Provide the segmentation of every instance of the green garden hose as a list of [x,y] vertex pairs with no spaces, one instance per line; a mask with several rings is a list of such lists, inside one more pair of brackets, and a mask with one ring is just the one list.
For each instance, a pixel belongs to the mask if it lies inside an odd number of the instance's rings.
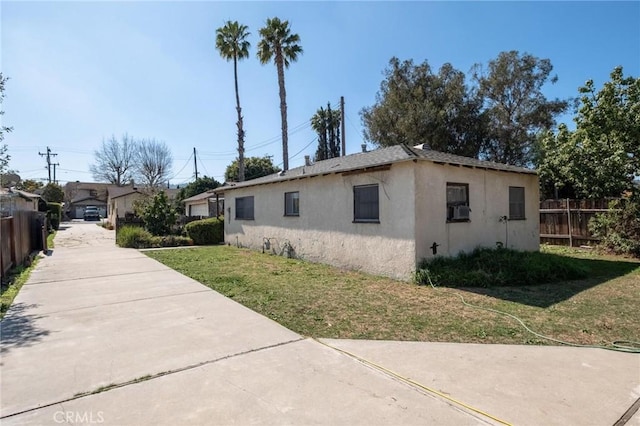
[[[623,340],[616,341],[612,342],[610,346],[596,345],[586,345],[567,342],[537,333],[529,328],[521,319],[514,315],[506,312],[471,304],[465,301],[464,297],[459,293],[449,289],[449,292],[459,297],[464,305],[473,308],[488,311],[512,318],[519,322],[524,329],[537,337],[567,346],[587,348],[593,348],[602,349],[620,352],[632,353],[636,353],[640,354],[640,342]],[[439,289],[433,284],[428,270],[425,270],[429,283],[433,289]]]

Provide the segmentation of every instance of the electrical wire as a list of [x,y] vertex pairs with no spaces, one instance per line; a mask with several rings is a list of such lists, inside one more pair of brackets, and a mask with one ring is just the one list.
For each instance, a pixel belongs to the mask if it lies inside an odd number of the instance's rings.
[[[245,147],[245,152],[252,151],[271,145],[280,141],[281,137],[281,134],[274,136],[257,143],[257,144]],[[209,156],[227,156],[236,154],[236,150],[231,151],[199,151],[199,154]],[[289,135],[294,134],[311,127],[310,121],[308,120],[290,128],[288,133]]]
[[176,173],[171,176],[172,177],[167,178],[167,180],[172,180],[180,174],[186,167],[190,162],[190,161],[193,157],[193,153],[191,153],[191,154],[181,169]]
[[425,270],[430,286],[435,290],[436,289],[450,293],[459,297],[464,305],[476,309],[483,310],[509,317],[517,321],[525,330],[539,338],[568,346],[584,348],[593,348],[602,349],[620,352],[633,353],[640,353],[640,342],[621,340],[612,342],[610,346],[596,345],[586,345],[573,343],[564,341],[540,334],[531,329],[518,317],[509,313],[494,309],[471,304],[467,302],[461,294],[455,291],[441,288],[434,285],[432,281],[428,270]]
[[383,372],[404,383],[415,386],[427,392],[434,394],[466,409],[491,419],[503,425],[512,426],[512,424],[488,413],[456,399],[444,393],[413,380],[372,361],[368,360],[343,349],[333,346],[313,338],[313,340],[325,346],[335,350],[351,357],[368,366]]
[[[306,149],[310,146],[315,142],[316,142],[317,138],[314,138],[312,141],[295,154],[289,157],[289,161],[290,160],[294,158],[300,154]],[[276,165],[278,167],[283,165],[284,163],[285,162],[281,162]]]
[[197,159],[198,162],[204,170],[206,173],[205,177],[206,176],[210,175],[209,174],[209,173],[206,167],[200,158]]

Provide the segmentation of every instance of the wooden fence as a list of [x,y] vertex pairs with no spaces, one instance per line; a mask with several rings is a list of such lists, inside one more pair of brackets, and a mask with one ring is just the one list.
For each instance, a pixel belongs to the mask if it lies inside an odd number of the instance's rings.
[[588,225],[589,221],[597,214],[609,211],[609,203],[615,199],[579,200],[563,199],[565,200],[545,200],[540,203],[540,242],[549,244],[574,246],[587,245],[593,245],[598,243],[599,239],[595,237],[589,232]]
[[46,217],[44,213],[33,211],[15,211],[12,216],[0,218],[0,268],[1,276],[5,277],[11,268],[21,265],[27,260],[33,251],[47,250],[47,236]]

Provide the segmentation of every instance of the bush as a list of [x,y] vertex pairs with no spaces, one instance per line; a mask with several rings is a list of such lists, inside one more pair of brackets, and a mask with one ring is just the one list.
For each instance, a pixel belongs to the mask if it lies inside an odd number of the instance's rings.
[[154,237],[154,243],[157,243],[157,246],[162,247],[168,247],[187,246],[194,245],[193,241],[189,238],[181,236],[177,236],[169,235],[171,236]]
[[117,231],[116,243],[121,247],[130,248],[148,248],[154,246],[154,237],[146,230],[144,228],[132,226],[125,226]]
[[171,232],[171,228],[176,222],[177,215],[164,191],[159,191],[143,209],[141,216],[145,223],[146,229],[152,234],[158,236],[166,235]]
[[614,201],[609,204],[610,211],[596,215],[589,223],[589,229],[593,236],[601,239],[599,246],[606,250],[618,254],[633,255],[631,256],[640,257],[640,200],[624,200],[627,202]]
[[59,203],[55,203],[51,202],[46,204],[48,209],[47,216],[51,228],[58,231],[62,215],[62,205]]
[[214,218],[199,220],[188,223],[185,227],[188,237],[192,239],[194,244],[199,245],[218,244],[224,241],[224,219],[222,216],[220,219]]
[[420,284],[429,284],[429,276],[435,285],[450,287],[484,287],[533,285],[577,279],[586,278],[589,271],[579,263],[570,258],[556,255],[536,252],[522,252],[514,250],[501,248],[496,249],[484,248],[478,248],[470,253],[462,253],[457,257],[453,258],[437,257],[421,263],[416,274],[416,281]]

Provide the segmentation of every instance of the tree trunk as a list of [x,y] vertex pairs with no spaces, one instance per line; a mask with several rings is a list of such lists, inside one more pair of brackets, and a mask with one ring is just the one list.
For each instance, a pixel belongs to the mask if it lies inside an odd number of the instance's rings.
[[238,132],[237,130],[238,140],[238,181],[242,183],[245,179],[244,150],[244,142],[243,119],[241,112],[240,102],[239,97],[238,82],[237,69],[237,58],[238,57],[234,56],[234,77],[235,87],[236,103],[236,107],[238,118],[237,124]]
[[288,137],[287,114],[286,96],[284,76],[284,63],[281,48],[276,50],[275,60],[277,68],[280,100],[281,120],[282,139],[283,151],[283,170],[285,171],[289,169],[288,156]]

